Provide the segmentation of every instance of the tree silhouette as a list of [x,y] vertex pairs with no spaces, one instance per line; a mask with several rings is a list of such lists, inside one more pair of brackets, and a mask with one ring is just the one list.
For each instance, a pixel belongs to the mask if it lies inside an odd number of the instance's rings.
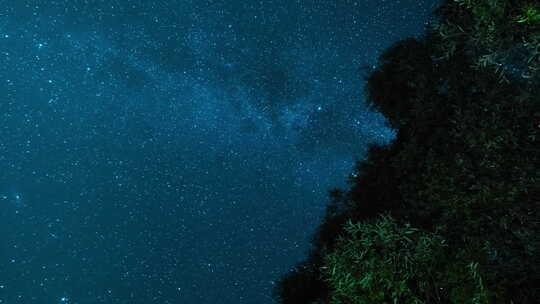
[[[538,142],[540,135],[540,18],[536,18],[537,6],[527,0],[446,0],[434,13],[440,20],[433,24],[422,39],[409,38],[395,44],[383,53],[378,69],[369,70],[365,91],[368,105],[386,116],[390,126],[397,130],[397,138],[389,146],[369,146],[367,160],[357,163],[346,190],[332,190],[324,219],[312,239],[312,249],[307,260],[281,280],[276,296],[284,303],[372,303],[376,302],[421,303],[536,303],[540,297],[540,146]],[[423,240],[444,241],[445,247],[426,247],[418,252]],[[400,265],[412,261],[418,266],[389,272],[385,265]],[[419,237],[410,241],[406,238],[408,226],[417,229]],[[426,273],[419,275],[416,268],[431,269],[432,281],[426,282]],[[377,282],[368,283],[371,278],[379,278]]]

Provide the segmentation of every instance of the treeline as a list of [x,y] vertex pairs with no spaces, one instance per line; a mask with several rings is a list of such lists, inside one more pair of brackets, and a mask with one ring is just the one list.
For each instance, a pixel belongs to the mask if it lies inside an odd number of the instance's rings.
[[332,189],[324,220],[313,237],[311,250],[306,260],[282,278],[275,291],[275,298],[283,304],[365,303],[538,303],[540,296],[540,80],[540,3],[523,0],[447,0],[434,12],[438,22],[430,25],[422,39],[410,38],[397,43],[384,52],[378,68],[366,76],[365,94],[369,105],[386,116],[390,126],[398,130],[397,139],[388,146],[370,146],[366,161],[358,163],[349,180],[349,189]]

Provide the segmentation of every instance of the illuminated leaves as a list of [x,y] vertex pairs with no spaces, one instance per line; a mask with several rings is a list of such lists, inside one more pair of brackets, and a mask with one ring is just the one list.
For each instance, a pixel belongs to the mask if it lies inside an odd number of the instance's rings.
[[335,251],[326,256],[323,271],[333,291],[330,304],[351,303],[435,303],[460,303],[461,299],[477,299],[476,303],[488,303],[487,297],[488,293],[484,285],[482,275],[477,262],[467,260],[472,257],[466,250],[455,256],[443,237],[437,234],[424,232],[407,224],[403,225],[397,223],[392,217],[387,215],[375,221],[353,223],[349,221],[346,225],[347,236],[339,241]]

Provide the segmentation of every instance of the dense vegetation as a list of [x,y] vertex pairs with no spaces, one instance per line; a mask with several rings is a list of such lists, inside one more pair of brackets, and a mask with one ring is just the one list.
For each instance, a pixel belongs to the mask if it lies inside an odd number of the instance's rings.
[[370,146],[366,161],[358,163],[349,181],[349,190],[332,190],[324,220],[313,239],[308,259],[282,278],[275,292],[277,299],[283,304],[349,303],[536,303],[540,297],[540,144],[540,3],[523,0],[448,0],[435,11],[438,21],[430,26],[422,39],[410,38],[396,43],[381,55],[379,68],[369,72],[365,89],[368,105],[386,115],[390,125],[398,131],[397,139],[388,146]]

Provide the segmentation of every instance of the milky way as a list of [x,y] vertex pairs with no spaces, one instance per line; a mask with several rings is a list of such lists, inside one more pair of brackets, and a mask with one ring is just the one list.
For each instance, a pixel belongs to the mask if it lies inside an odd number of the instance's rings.
[[0,303],[273,303],[270,297],[274,282],[305,256],[310,237],[322,217],[329,188],[344,187],[356,159],[362,159],[369,143],[385,144],[395,138],[395,131],[386,127],[384,116],[368,110],[364,103],[362,68],[377,66],[377,56],[394,41],[421,34],[436,1],[200,1],[125,1],[9,1],[0,7],[0,233]]

